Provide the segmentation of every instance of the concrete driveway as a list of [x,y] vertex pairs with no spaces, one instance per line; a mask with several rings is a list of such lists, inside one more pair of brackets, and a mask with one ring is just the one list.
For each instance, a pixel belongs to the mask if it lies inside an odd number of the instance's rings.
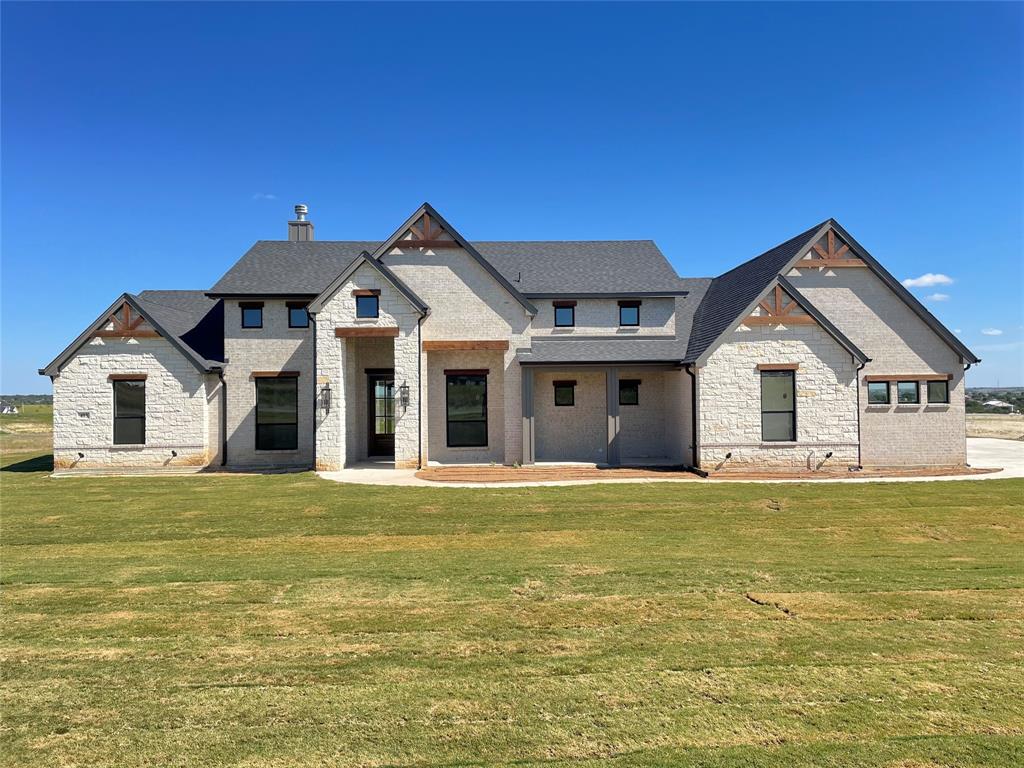
[[982,480],[1024,477],[1024,442],[989,438],[968,438],[967,443],[968,462],[972,467],[1003,468],[998,472],[978,475],[946,476],[931,478],[923,477],[871,478],[828,478],[820,480],[796,479],[750,480],[702,479],[695,476],[684,479],[644,478],[597,480],[576,480],[505,483],[442,483],[428,481],[415,477],[416,470],[396,470],[385,464],[371,463],[360,464],[340,471],[319,473],[323,478],[339,482],[360,484],[440,488],[444,487],[503,488],[538,486],[569,486],[574,485],[667,482],[698,483],[749,482],[772,483],[839,482],[846,483],[889,482],[933,482],[955,480]]

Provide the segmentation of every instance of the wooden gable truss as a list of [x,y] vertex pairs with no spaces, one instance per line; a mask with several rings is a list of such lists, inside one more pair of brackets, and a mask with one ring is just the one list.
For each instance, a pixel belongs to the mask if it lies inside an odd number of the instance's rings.
[[145,318],[126,301],[120,307],[108,316],[105,326],[110,326],[96,330],[93,335],[102,338],[155,338],[161,335],[148,324],[142,328]]

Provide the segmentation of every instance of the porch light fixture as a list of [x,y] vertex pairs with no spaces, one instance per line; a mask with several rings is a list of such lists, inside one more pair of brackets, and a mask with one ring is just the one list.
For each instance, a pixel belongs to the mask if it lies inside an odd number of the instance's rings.
[[326,382],[321,389],[320,394],[320,406],[325,415],[330,413],[332,392],[329,382]]
[[410,394],[409,385],[404,381],[399,388],[399,397],[402,408],[407,409],[409,405]]

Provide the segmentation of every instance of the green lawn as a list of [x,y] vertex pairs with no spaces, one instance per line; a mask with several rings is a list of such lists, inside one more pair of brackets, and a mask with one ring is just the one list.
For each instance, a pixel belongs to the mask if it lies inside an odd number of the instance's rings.
[[2,482],[3,675],[2,762],[11,766],[126,766],[519,765],[884,766],[1024,765],[1024,482],[1002,481],[859,485],[626,485],[512,490],[392,489],[338,485],[306,475],[49,480],[44,461],[9,455]]

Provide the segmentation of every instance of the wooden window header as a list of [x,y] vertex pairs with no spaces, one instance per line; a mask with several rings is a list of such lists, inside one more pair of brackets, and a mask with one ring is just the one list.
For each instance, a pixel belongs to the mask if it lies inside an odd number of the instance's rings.
[[552,382],[554,387],[563,386],[570,386],[574,387],[578,384],[576,380],[555,380]]
[[382,290],[378,289],[356,289],[352,291],[352,295],[358,297],[380,296]]
[[264,302],[260,301],[240,301],[239,305],[241,309],[260,309],[264,307]]
[[300,309],[308,307],[310,301],[287,301],[286,306],[290,309]]
[[619,382],[620,386],[638,386],[642,384],[642,379],[620,379]]
[[577,301],[573,300],[557,300],[552,302],[553,307],[558,308],[562,308],[577,307]]
[[489,375],[489,369],[444,369],[444,376],[473,375],[482,375],[484,376]]
[[799,370],[799,364],[797,363],[763,363],[757,365],[757,371],[780,371]]
[[300,371],[285,371],[253,371],[251,375],[254,378],[296,378],[300,376]]
[[399,328],[395,327],[353,327],[351,328],[335,328],[335,337],[340,338],[369,337],[399,337]]
[[952,381],[953,374],[873,374],[864,376],[864,381],[869,382],[878,382],[901,381],[908,382],[931,381]]
[[509,347],[509,340],[428,340],[422,342],[422,351],[507,351]]
[[122,374],[110,374],[108,377],[108,381],[145,381],[147,378],[147,374],[143,373],[126,373]]
[[630,299],[632,300],[618,300],[618,307],[634,307],[638,308],[642,305],[642,301],[636,300]]

